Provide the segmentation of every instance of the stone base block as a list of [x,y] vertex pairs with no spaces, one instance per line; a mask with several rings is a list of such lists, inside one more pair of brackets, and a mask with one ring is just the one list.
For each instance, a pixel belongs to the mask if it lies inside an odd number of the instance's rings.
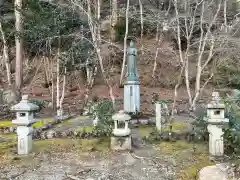
[[120,151],[127,150],[131,150],[132,141],[131,136],[127,136],[125,137],[111,137],[111,149],[114,150]]

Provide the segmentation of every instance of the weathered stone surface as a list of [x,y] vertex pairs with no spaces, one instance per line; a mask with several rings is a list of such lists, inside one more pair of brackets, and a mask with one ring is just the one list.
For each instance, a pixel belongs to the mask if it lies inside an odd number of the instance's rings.
[[14,91],[13,93],[13,90],[9,89],[8,89],[4,90],[2,90],[2,99],[3,103],[9,104],[16,103],[17,99],[17,97]]
[[0,117],[3,119],[11,119],[15,118],[15,113],[11,112],[10,109],[10,105],[4,104],[0,104]]
[[128,137],[111,137],[111,149],[114,150],[120,151],[123,150],[131,150],[132,140],[131,141],[131,136],[126,136]]
[[218,165],[209,166],[205,167],[199,171],[198,178],[198,180],[231,180],[228,177],[228,170],[229,166],[226,164],[216,164]]

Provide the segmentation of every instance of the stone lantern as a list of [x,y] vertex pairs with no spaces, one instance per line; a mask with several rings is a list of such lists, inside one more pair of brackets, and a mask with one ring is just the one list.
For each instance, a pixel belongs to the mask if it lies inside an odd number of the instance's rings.
[[[114,119],[114,124],[113,135],[111,138],[111,148],[114,150],[130,150],[131,148],[131,131],[129,127],[129,122],[131,118],[128,114],[125,114],[123,110],[121,110],[116,114],[112,116],[113,121]],[[119,124],[122,123],[124,124],[124,127],[119,127]]]
[[224,112],[225,110],[225,105],[221,103],[220,102],[219,92],[213,92],[212,95],[212,99],[211,103],[207,105],[207,110],[208,124],[207,128],[209,133],[209,151],[210,155],[215,156],[221,156],[225,153],[224,152],[223,135],[224,133],[222,129],[224,124],[228,123],[229,121],[225,116]]
[[32,125],[33,124],[37,121],[35,120],[34,119],[34,111],[38,110],[39,108],[38,106],[28,101],[28,95],[24,95],[23,94],[22,99],[19,104],[17,104],[11,108],[11,110],[16,112],[16,117],[17,119],[12,121],[12,123],[17,125],[18,147],[18,154],[21,155],[25,155],[32,151],[32,134],[33,130]]

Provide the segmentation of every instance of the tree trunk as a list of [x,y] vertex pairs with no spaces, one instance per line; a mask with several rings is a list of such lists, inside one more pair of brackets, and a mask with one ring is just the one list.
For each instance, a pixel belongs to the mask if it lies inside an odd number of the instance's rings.
[[154,63],[154,65],[152,73],[152,77],[155,78],[155,72],[157,68],[157,62],[158,54],[160,49],[160,45],[162,41],[162,36],[158,37],[160,36],[157,36],[158,40],[157,38],[157,46],[155,54]]
[[58,43],[58,47],[57,62],[57,73],[56,88],[56,92],[57,90],[56,95],[56,104],[57,112],[57,116],[58,118],[61,114],[60,109],[60,43],[61,45],[60,40],[59,38]]
[[117,2],[117,0],[112,0],[112,9],[111,24],[111,31],[110,35],[111,39],[111,42],[115,42],[116,33],[115,30],[115,25],[116,27],[118,17],[117,12],[118,7]]
[[15,72],[16,90],[20,92],[22,86],[23,80],[23,40],[21,36],[23,32],[23,24],[22,19],[23,19],[20,11],[22,8],[22,0],[15,0],[15,16],[16,20],[15,23],[16,33],[15,37],[16,45],[16,63]]
[[3,5],[5,1],[6,0],[0,0],[0,6],[4,6]]
[[141,0],[139,0],[140,12],[141,26],[141,50],[142,56],[144,54],[143,45],[143,29],[144,31],[143,26],[143,8]]
[[52,104],[53,116],[56,111],[56,106],[55,101],[56,103],[55,98],[55,88],[54,90],[55,87],[54,82],[55,84],[53,72],[54,67],[54,63],[52,61],[51,66],[51,79],[52,83],[51,90],[51,96]]
[[3,44],[3,58],[6,68],[6,72],[9,88],[11,85],[11,79],[10,64],[9,59],[8,48],[6,40],[4,31],[3,30],[2,24],[0,21],[0,31],[2,36]]
[[120,80],[120,87],[123,83],[123,79],[125,67],[126,59],[127,51],[126,53],[127,48],[127,44],[128,30],[128,21],[129,5],[129,0],[127,0],[126,14],[125,15],[126,20],[125,25],[126,23],[125,27],[126,26],[125,32],[124,43],[124,55],[123,60],[121,73]]
[[60,115],[62,119],[63,111],[63,101],[65,96],[65,92],[66,80],[66,75],[67,71],[65,66],[64,70],[63,81],[62,87],[62,91],[61,98],[59,102],[59,105]]

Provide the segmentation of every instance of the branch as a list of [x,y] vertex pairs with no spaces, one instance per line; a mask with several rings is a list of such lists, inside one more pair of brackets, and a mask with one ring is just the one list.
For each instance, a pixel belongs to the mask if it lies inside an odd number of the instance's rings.
[[[205,49],[206,41],[210,32],[211,32],[211,28],[212,28],[214,22],[215,22],[221,8],[221,2],[220,4],[219,2],[218,7],[216,14],[215,14],[213,19],[210,24],[206,33],[204,39],[202,46],[200,46],[201,49],[200,54],[198,60],[201,65],[201,61],[204,49]],[[203,17],[203,14],[202,15]]]
[[172,119],[174,114],[174,110],[176,102],[177,96],[177,91],[179,87],[181,84],[182,76],[185,66],[181,66],[181,70],[179,76],[178,77],[178,81],[176,85],[175,84],[174,93],[174,100],[172,106],[171,116],[170,119]]
[[179,51],[180,60],[181,64],[184,64],[183,55],[182,54],[181,39],[180,40],[181,35],[180,30],[180,26],[179,15],[177,5],[177,1],[175,1],[174,6],[175,6],[175,10],[177,19],[177,37],[178,41]]
[[196,102],[200,94],[201,94],[205,87],[212,78],[214,74],[215,73],[211,73],[210,77],[206,80],[202,87],[197,91],[193,100],[193,102],[190,108],[190,109],[194,108]]

